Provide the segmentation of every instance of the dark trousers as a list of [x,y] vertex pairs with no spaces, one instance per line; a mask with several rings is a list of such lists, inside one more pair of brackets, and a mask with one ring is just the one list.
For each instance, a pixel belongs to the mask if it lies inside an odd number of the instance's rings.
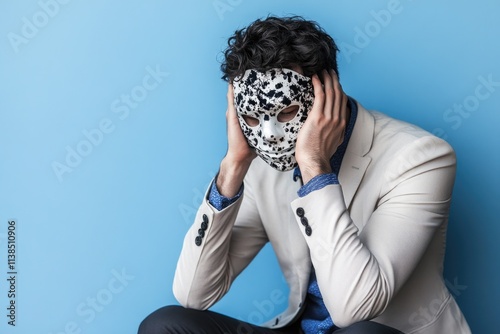
[[[138,334],[186,334],[190,333],[201,334],[294,334],[301,334],[300,321],[286,327],[278,329],[270,329],[257,326],[217,313],[210,311],[200,311],[191,309],[187,309],[180,306],[167,306],[157,310],[144,319],[140,325]],[[363,321],[342,329],[336,330],[334,334],[403,334],[402,332],[384,325],[369,321]]]

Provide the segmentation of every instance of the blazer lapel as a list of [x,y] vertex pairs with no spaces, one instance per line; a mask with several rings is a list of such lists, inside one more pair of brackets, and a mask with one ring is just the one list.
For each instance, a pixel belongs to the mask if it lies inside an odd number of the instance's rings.
[[358,107],[358,113],[355,125],[344,156],[339,173],[339,181],[342,187],[346,206],[348,208],[371,161],[371,158],[367,154],[370,150],[373,142],[375,122],[374,118],[364,107],[357,103]]

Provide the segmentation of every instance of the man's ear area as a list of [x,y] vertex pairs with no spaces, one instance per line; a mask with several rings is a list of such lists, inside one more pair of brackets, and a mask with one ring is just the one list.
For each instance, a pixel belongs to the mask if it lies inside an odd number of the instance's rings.
[[291,69],[296,72],[302,74],[300,75],[304,75],[304,73],[302,69],[303,68],[297,65],[293,65],[292,67],[291,65]]

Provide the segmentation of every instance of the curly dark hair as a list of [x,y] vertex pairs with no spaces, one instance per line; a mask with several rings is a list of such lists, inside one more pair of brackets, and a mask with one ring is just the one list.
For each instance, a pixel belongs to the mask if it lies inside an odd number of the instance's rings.
[[236,31],[228,40],[228,46],[224,52],[224,59],[221,65],[221,69],[223,73],[222,79],[230,82],[242,74],[248,69],[255,69],[263,72],[273,68],[292,68],[296,66],[301,66],[305,76],[310,76],[324,69],[332,69],[338,73],[336,54],[338,49],[334,41],[316,22],[306,20],[300,16],[281,17],[269,16],[263,20],[258,19],[245,28]]

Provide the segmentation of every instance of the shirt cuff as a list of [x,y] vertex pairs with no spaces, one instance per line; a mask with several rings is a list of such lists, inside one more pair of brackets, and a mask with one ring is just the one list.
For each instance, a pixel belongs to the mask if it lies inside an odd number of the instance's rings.
[[216,183],[217,177],[215,177],[212,183],[208,198],[209,203],[216,209],[220,211],[226,208],[232,204],[240,198],[243,192],[243,187],[244,189],[243,183],[238,192],[234,197],[230,198],[224,196],[220,194],[217,188]]
[[332,173],[324,174],[315,176],[299,189],[297,193],[298,193],[299,197],[303,197],[316,190],[322,189],[324,186],[335,184],[339,184],[338,178],[336,174]]

